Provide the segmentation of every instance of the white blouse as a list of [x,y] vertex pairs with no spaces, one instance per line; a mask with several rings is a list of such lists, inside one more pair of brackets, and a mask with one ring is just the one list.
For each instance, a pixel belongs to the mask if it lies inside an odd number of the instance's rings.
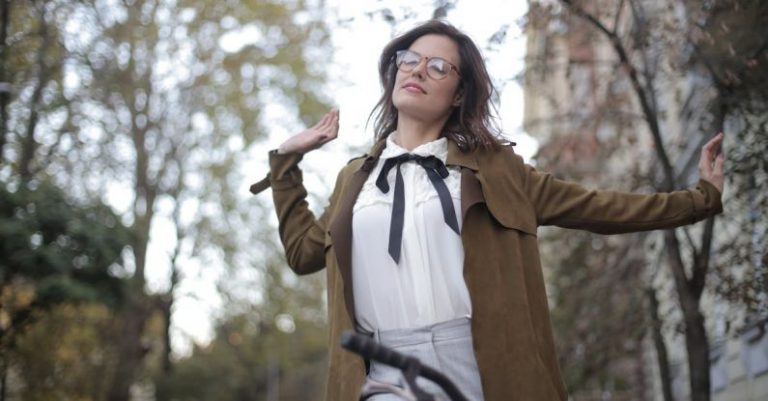
[[[384,194],[375,184],[385,159],[395,157],[408,152],[393,141],[390,134],[377,164],[365,182],[353,208],[352,275],[356,318],[361,329],[367,331],[415,328],[471,315],[470,297],[463,276],[464,252],[461,237],[445,223],[439,198],[424,169],[413,161],[403,163],[400,167],[404,182],[405,211],[400,262],[396,264],[388,252],[388,246],[396,167],[390,170],[387,178],[391,189]],[[460,228],[462,224],[460,200],[460,168],[448,165],[449,175],[444,181],[451,194]],[[447,138],[441,138],[414,148],[410,153],[425,156],[433,155],[445,163],[447,155]]]

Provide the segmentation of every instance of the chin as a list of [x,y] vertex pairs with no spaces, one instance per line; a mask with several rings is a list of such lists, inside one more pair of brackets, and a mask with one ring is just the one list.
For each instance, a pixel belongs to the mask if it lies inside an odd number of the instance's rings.
[[422,120],[437,120],[446,113],[440,110],[436,110],[433,104],[429,104],[428,101],[413,99],[393,99],[393,103],[398,112]]

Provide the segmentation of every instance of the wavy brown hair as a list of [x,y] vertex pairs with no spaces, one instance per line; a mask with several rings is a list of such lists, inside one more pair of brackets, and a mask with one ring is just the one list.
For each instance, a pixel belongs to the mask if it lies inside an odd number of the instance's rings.
[[392,101],[392,97],[397,69],[395,61],[397,51],[407,49],[419,38],[425,35],[434,34],[448,37],[458,45],[460,60],[459,70],[461,71],[459,91],[463,91],[463,99],[460,106],[454,108],[444,126],[442,135],[454,141],[464,151],[473,150],[479,147],[487,149],[498,149],[502,143],[493,124],[491,112],[492,108],[491,98],[495,90],[479,50],[470,37],[448,23],[437,20],[430,20],[393,39],[383,50],[379,60],[379,76],[384,92],[369,116],[369,119],[375,115],[374,131],[376,140],[381,140],[396,130],[398,122],[398,111]]

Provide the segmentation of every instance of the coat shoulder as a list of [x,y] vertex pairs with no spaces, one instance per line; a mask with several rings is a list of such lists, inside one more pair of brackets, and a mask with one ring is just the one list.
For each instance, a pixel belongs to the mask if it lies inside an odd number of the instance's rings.
[[358,161],[364,161],[365,159],[368,155],[369,154],[365,153],[364,154],[356,156],[348,160],[347,165],[349,165]]
[[482,150],[478,155],[479,172],[478,176],[489,211],[502,226],[515,229],[536,236],[536,226],[535,213],[526,191],[526,181],[527,167],[522,158],[514,152],[511,146],[504,146],[495,150]]
[[352,158],[348,160],[347,164],[341,169],[340,174],[342,176],[348,176],[362,168],[368,158],[368,154],[366,153]]
[[482,149],[477,151],[479,156],[477,158],[480,163],[481,167],[486,173],[497,174],[510,174],[514,176],[519,177],[525,173],[526,165],[522,157],[515,153],[512,142],[503,145],[497,149],[489,150]]

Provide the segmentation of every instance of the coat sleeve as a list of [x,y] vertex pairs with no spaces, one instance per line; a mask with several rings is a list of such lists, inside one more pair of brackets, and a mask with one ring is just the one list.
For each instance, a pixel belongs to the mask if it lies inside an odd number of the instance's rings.
[[300,275],[313,273],[325,267],[325,235],[331,208],[337,195],[335,187],[330,204],[318,219],[309,209],[306,200],[307,192],[303,185],[302,173],[298,166],[302,158],[301,154],[279,154],[275,151],[271,151],[269,156],[270,172],[269,176],[274,202],[279,224],[279,235],[285,251],[287,261],[292,270]]
[[624,233],[676,227],[692,223],[722,212],[721,194],[712,184],[701,179],[696,186],[688,189],[666,193],[646,194],[629,193],[613,191],[589,190],[579,185],[554,178],[552,175],[538,172],[530,166],[526,166],[526,190],[535,210],[538,225],[555,225],[567,228],[581,229],[604,234]]

